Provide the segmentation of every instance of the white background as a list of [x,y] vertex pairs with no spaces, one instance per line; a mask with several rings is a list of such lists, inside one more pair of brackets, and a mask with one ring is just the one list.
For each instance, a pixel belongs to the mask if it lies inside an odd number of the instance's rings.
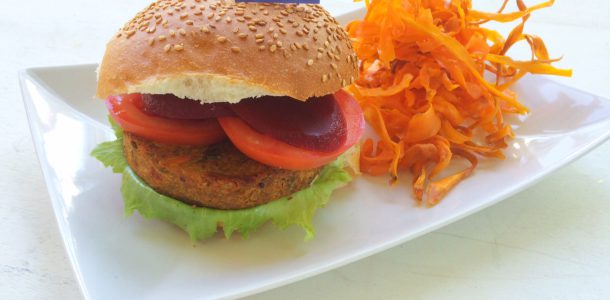
[[[324,274],[252,297],[252,299],[322,298],[335,299],[399,299],[408,297],[414,299],[541,299],[610,299],[610,143],[607,143],[531,188],[499,204],[444,228],[377,255]],[[0,15],[0,299],[78,299],[82,298],[63,247],[30,137],[17,83],[17,69],[34,66],[88,63],[98,61],[103,52],[106,40],[126,21],[149,2],[145,0],[116,0],[94,1],[61,0],[47,1],[22,0],[18,1],[3,1]],[[566,84],[610,98],[610,2],[602,0],[564,0],[533,16],[525,30],[542,35],[553,56],[565,55],[559,66],[575,68],[573,78],[558,80]],[[502,1],[479,0],[486,8]]]

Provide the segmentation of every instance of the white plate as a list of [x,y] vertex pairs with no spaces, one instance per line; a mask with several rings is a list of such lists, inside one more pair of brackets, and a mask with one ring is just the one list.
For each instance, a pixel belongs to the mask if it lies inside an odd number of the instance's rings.
[[474,175],[460,185],[439,205],[431,209],[415,207],[406,183],[393,188],[388,188],[386,179],[363,177],[334,194],[328,206],[318,212],[314,222],[318,232],[314,240],[303,243],[303,233],[297,228],[280,231],[267,225],[245,241],[237,236],[229,240],[217,238],[193,246],[186,234],[171,225],[156,221],[145,220],[138,215],[125,219],[119,189],[120,175],[114,174],[88,155],[99,142],[112,139],[113,135],[106,122],[106,111],[102,102],[93,100],[96,81],[94,65],[27,69],[20,74],[23,96],[35,144],[64,242],[85,296],[90,299],[166,299],[224,298],[243,296],[276,287],[330,270],[399,244],[471,214],[510,196],[597,146],[610,135],[610,101],[542,78],[526,76],[516,88],[522,99],[531,109],[531,115],[515,119],[517,138],[511,141],[506,160],[487,160],[482,162]]

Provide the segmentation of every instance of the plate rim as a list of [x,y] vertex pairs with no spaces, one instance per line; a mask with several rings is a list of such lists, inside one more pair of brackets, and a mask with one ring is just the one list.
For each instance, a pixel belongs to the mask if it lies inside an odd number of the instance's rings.
[[[43,166],[43,157],[40,152],[47,151],[41,145],[42,137],[33,121],[32,113],[36,110],[33,107],[34,105],[31,100],[31,95],[26,91],[25,80],[33,80],[40,84],[38,78],[31,77],[31,73],[40,68],[26,68],[19,70],[18,75],[20,91],[29,129],[40,171],[42,174],[49,198],[55,217],[57,227],[63,243],[64,250],[67,255],[70,262],[72,273],[75,277],[78,284],[79,290],[86,300],[92,298],[84,279],[74,248],[74,244],[72,241],[72,232],[69,227],[60,205],[60,200],[55,198],[59,197],[50,185],[52,175]],[[62,68],[61,66],[48,68]],[[48,87],[43,87],[49,92]],[[53,95],[55,98],[59,95]]]

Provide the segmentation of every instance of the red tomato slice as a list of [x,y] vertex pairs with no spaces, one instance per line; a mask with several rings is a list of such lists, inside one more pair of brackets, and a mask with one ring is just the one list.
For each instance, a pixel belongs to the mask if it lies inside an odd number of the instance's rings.
[[358,104],[354,98],[345,91],[341,90],[334,94],[346,120],[348,133],[345,143],[338,149],[330,153],[312,151],[299,148],[277,140],[267,135],[262,134],[254,130],[243,121],[236,117],[224,117],[218,118],[220,124],[229,138],[238,149],[249,157],[264,164],[280,168],[295,170],[304,170],[316,168],[322,166],[331,162],[359,141],[364,131],[364,123],[363,114]]
[[112,96],[105,100],[107,106],[113,119],[126,131],[155,141],[173,144],[188,145],[210,145],[221,141],[227,137],[216,119],[196,120],[185,120],[171,119],[150,115],[145,113],[141,110],[142,102],[142,94],[130,94],[128,95]]

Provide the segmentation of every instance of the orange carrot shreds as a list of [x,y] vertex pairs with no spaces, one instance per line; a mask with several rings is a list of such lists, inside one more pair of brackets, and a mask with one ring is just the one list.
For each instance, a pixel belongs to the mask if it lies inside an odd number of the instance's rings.
[[[542,38],[523,32],[525,23],[533,12],[554,5],[552,0],[527,7],[523,0],[515,0],[518,11],[505,12],[509,0],[499,1],[499,10],[495,12],[484,12],[473,9],[470,0],[366,0],[367,13],[364,19],[353,22],[346,27],[360,61],[358,79],[349,89],[361,105],[367,121],[379,136],[378,141],[366,140],[362,146],[360,161],[362,172],[376,176],[389,174],[392,183],[397,182],[400,171],[410,171],[413,175],[413,195],[420,204],[435,205],[457,184],[472,174],[478,163],[478,157],[504,158],[503,149],[507,147],[507,140],[514,136],[511,126],[504,122],[504,115],[511,113],[525,114],[527,109],[509,88],[527,73],[571,76],[572,70],[557,69],[550,64],[560,59],[551,59]],[[528,43],[532,56],[528,61],[515,60],[505,55],[510,48],[519,42]],[[495,31],[480,26],[489,22],[518,22],[506,38]],[[455,162],[456,158],[466,159],[471,165],[464,170],[438,178],[444,170]]]

